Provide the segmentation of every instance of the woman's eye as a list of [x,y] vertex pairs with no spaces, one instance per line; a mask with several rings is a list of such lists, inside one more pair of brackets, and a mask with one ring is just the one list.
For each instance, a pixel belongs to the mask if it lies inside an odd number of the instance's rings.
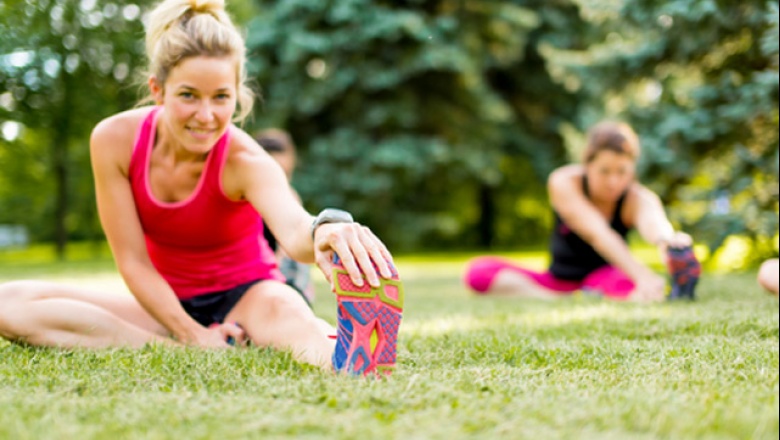
[[193,98],[194,95],[192,93],[188,92],[183,92],[179,94],[181,95],[180,96],[186,99],[190,99]]

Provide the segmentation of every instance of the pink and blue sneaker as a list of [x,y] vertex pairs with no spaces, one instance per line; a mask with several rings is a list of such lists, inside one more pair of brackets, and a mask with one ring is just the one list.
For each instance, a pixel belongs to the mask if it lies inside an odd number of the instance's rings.
[[669,295],[669,300],[686,299],[695,300],[695,289],[701,275],[701,265],[695,255],[692,247],[686,247],[684,248],[669,248],[667,255],[667,264],[671,279],[671,291]]
[[348,273],[344,268],[339,258],[335,255],[334,260],[333,278],[334,292],[337,296],[338,308],[338,324],[336,346],[332,359],[334,370],[356,375],[368,375],[385,376],[390,375],[395,367],[397,350],[397,337],[402,315],[404,299],[404,290],[396,269],[391,266],[393,273],[392,279],[380,278],[381,286],[375,288],[365,282],[363,286],[354,286]]

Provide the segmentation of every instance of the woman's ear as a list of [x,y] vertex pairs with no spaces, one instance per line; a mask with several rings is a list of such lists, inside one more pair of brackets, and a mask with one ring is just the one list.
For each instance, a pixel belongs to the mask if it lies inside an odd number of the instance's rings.
[[161,105],[163,102],[163,97],[164,91],[163,86],[155,75],[150,75],[148,82],[149,87],[151,94],[155,101],[157,105]]

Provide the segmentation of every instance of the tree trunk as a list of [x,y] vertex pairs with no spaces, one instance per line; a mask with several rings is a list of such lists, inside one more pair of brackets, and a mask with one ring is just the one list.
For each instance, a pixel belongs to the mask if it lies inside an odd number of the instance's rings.
[[496,205],[494,195],[494,188],[486,184],[481,184],[479,192],[479,203],[481,215],[477,226],[479,233],[479,246],[484,249],[489,249],[492,245],[494,241],[495,229]]
[[59,260],[65,260],[68,235],[66,220],[69,205],[68,188],[68,143],[70,135],[70,116],[73,111],[72,107],[71,84],[74,76],[63,69],[60,81],[62,88],[62,101],[54,121],[51,149],[52,157],[52,166],[55,182],[55,192],[56,196],[54,217],[55,245],[56,255]]

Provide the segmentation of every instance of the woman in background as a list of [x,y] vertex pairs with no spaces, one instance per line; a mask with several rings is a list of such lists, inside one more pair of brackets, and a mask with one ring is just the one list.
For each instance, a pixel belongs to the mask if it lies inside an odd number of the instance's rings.
[[689,235],[674,230],[666,215],[659,197],[636,180],[636,167],[640,154],[640,142],[634,131],[627,124],[607,121],[598,124],[589,131],[588,142],[581,163],[562,167],[554,171],[548,179],[548,193],[555,216],[555,224],[551,239],[551,263],[548,270],[540,273],[519,266],[510,261],[492,257],[479,257],[468,264],[464,279],[467,286],[478,294],[504,294],[529,297],[554,298],[582,289],[615,300],[660,301],[667,297],[666,281],[631,254],[626,238],[630,230],[636,229],[644,240],[656,246],[665,257],[672,277],[672,297],[693,297],[701,268],[692,251],[692,240]]

